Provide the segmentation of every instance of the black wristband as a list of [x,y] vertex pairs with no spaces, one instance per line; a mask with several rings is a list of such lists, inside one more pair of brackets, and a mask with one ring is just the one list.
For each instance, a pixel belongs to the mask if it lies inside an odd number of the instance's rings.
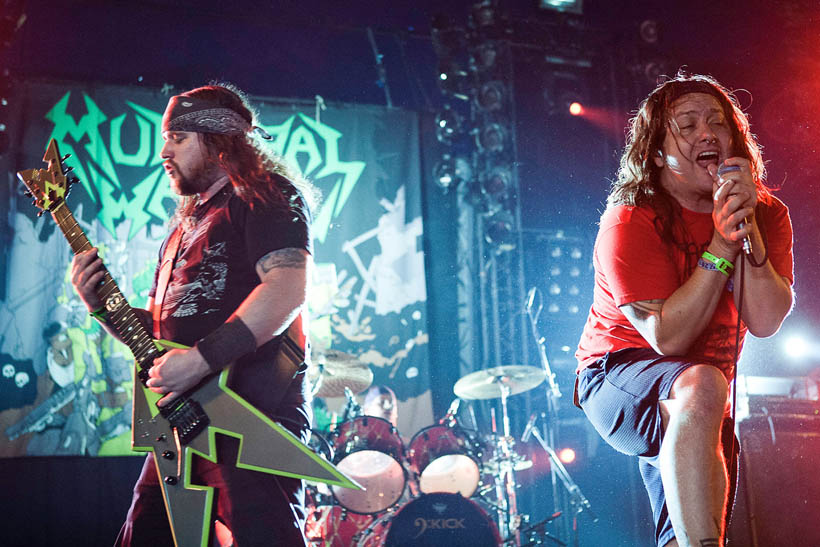
[[237,359],[247,354],[252,353],[258,348],[253,334],[240,318],[234,317],[200,340],[195,345],[212,371],[217,372],[229,365]]

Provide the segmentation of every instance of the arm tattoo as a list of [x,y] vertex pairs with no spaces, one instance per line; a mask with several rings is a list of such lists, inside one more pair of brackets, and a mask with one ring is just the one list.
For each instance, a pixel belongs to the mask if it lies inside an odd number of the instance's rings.
[[305,268],[306,260],[302,250],[295,248],[285,248],[279,250],[273,251],[261,257],[256,265],[264,274],[275,268]]
[[664,301],[663,299],[652,299],[654,300],[637,301],[627,304],[633,312],[636,317],[641,320],[645,320],[652,315],[655,315],[660,313],[661,306]]

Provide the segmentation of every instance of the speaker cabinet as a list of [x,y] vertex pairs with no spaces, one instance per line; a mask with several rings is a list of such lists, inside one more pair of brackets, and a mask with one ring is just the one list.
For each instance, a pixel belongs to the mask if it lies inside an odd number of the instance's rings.
[[786,414],[783,408],[778,408],[778,414],[752,414],[739,423],[738,433],[741,445],[738,493],[728,536],[732,547],[820,547],[820,411],[815,402],[811,413],[804,413],[806,409],[800,408],[798,413]]

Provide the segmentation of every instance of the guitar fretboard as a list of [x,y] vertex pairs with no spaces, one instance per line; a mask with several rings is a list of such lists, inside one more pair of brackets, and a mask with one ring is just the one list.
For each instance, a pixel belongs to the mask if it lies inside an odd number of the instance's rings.
[[[107,315],[107,320],[130,350],[142,369],[150,368],[154,358],[158,356],[160,352],[154,344],[152,336],[140,321],[136,313],[130,306],[107,269],[103,265],[104,277],[97,293],[106,309]],[[76,254],[88,250],[93,247],[71,212],[64,202],[50,212],[66,238],[72,250]]]

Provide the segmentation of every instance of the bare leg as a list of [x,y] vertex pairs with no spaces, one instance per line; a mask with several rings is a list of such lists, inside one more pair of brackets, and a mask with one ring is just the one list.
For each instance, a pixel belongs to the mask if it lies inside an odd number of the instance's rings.
[[667,543],[664,547],[678,547],[678,543],[676,539],[673,539]]
[[659,463],[669,514],[678,542],[667,544],[685,547],[720,547],[724,533],[723,524],[728,482],[725,462],[720,447],[720,430],[727,403],[728,385],[723,375],[717,368],[706,365],[697,365],[684,371],[674,383],[668,400],[660,402],[665,434],[660,453]]

